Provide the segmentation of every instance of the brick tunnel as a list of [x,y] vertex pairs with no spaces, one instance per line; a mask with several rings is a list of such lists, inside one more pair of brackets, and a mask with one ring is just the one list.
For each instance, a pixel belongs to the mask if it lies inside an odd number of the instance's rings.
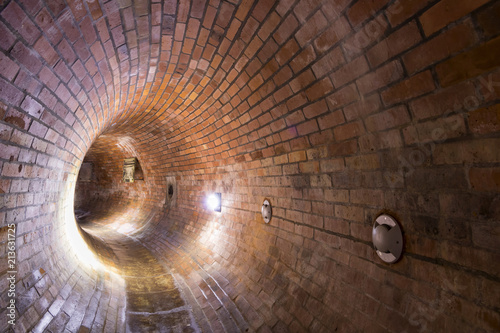
[[[500,332],[500,1],[479,0],[151,0],[8,0],[0,2],[0,332]],[[378,234],[385,243],[400,225],[403,255],[394,256],[393,247],[374,246]],[[208,196],[220,192],[220,212],[206,205]],[[381,215],[394,218],[396,226],[377,225]],[[266,224],[261,208],[267,199],[272,215]]]

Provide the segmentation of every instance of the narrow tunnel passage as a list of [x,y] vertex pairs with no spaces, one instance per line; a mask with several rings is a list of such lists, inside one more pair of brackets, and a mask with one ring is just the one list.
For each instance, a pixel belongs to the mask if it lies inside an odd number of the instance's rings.
[[[124,332],[128,331],[243,332],[499,332],[500,324],[500,244],[500,1],[400,0],[0,0],[0,332]],[[380,215],[392,215],[401,228],[402,257],[392,263],[383,260],[393,247],[373,245],[373,230]],[[133,182],[123,180],[124,166],[138,160],[142,174]],[[213,211],[205,205],[207,196],[220,193],[221,211]],[[260,211],[265,200],[272,206],[272,218],[266,224]]]
[[184,300],[179,289],[176,284],[173,277],[140,242],[110,229],[100,224],[96,224],[88,220],[82,228],[91,238],[100,240],[102,247],[92,246],[108,267],[113,267],[124,279],[126,287],[126,326],[128,332],[200,332],[191,312],[191,308]]
[[89,168],[80,170],[75,189],[75,215],[84,239],[99,260],[108,268],[123,277],[125,283],[126,299],[125,324],[127,332],[201,332],[192,312],[192,306],[186,303],[169,269],[165,264],[161,265],[158,260],[140,241],[141,232],[151,223],[151,217],[160,213],[152,211],[151,206],[146,203],[148,199],[148,176],[144,176],[142,168],[138,166],[132,174],[132,181],[125,181],[124,161],[137,153],[132,145],[124,145],[122,140],[104,135],[98,138],[90,148],[83,161]]
[[[200,265],[196,256],[186,259],[191,251],[184,251],[180,245],[174,246],[171,239],[165,238],[159,247],[155,247],[156,241],[162,238],[155,235],[153,245],[147,234],[155,227],[151,226],[166,212],[163,207],[171,208],[177,193],[175,179],[166,180],[165,196],[156,206],[152,201],[151,191],[152,183],[151,178],[154,171],[148,168],[147,158],[143,159],[139,176],[133,173],[134,182],[124,181],[124,159],[139,155],[132,141],[103,134],[93,144],[82,162],[88,164],[89,169],[80,169],[75,188],[75,216],[84,240],[99,260],[108,269],[124,278],[126,297],[125,326],[128,332],[246,332],[249,328],[240,311],[220,286]],[[191,287],[187,284],[193,273],[197,277],[194,285],[191,280]],[[191,261],[191,268],[184,266]],[[174,275],[177,270],[182,272]],[[186,269],[192,273],[186,274]]]

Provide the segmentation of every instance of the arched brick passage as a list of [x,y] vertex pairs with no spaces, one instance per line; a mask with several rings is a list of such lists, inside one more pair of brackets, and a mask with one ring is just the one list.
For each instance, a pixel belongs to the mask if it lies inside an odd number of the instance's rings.
[[[500,148],[498,1],[321,0],[65,1],[17,0],[0,3],[0,218],[2,319],[10,313],[10,299],[15,300],[15,327],[1,319],[1,331],[138,331],[147,327],[197,331],[347,331],[499,331],[499,284]],[[385,266],[377,257],[371,243],[371,224],[382,211],[395,215],[404,230],[405,251],[399,263]],[[92,214],[78,225],[73,214],[77,174],[84,160],[93,163],[98,181],[77,188],[77,207],[92,207]],[[132,185],[121,182],[123,158],[138,156],[146,178]],[[8,233],[16,227],[16,297],[9,296]],[[207,193],[222,193],[222,213],[211,212],[203,205]],[[274,206],[271,224],[265,224],[259,214],[264,197]],[[168,202],[168,184],[175,183],[175,201]]]

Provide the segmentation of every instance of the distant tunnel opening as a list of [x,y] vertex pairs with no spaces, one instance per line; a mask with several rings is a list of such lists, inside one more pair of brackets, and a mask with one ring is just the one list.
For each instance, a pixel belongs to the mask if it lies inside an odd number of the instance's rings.
[[[133,139],[125,136],[104,134],[98,137],[86,153],[80,168],[75,187],[74,208],[75,219],[82,237],[99,260],[109,269],[123,275],[123,270],[117,269],[122,265],[124,254],[119,255],[121,245],[127,242],[127,236],[137,236],[146,230],[148,225],[152,222],[154,217],[158,217],[161,212],[153,203],[152,197],[153,188],[140,161],[145,161],[139,155]],[[131,175],[133,179],[126,179],[125,170],[135,158],[135,171]]]

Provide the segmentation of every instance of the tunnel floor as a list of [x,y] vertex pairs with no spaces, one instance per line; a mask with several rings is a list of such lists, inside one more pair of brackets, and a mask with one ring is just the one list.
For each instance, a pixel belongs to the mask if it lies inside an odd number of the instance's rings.
[[[102,223],[102,218],[98,218],[93,214],[89,214],[79,223],[86,235],[87,242],[91,241],[91,245],[103,264],[119,275],[125,280],[126,288],[126,322],[127,332],[201,332],[194,318],[191,305],[187,304],[177,283],[169,268],[158,260],[140,241],[111,229]],[[99,223],[93,222],[98,219]]]

